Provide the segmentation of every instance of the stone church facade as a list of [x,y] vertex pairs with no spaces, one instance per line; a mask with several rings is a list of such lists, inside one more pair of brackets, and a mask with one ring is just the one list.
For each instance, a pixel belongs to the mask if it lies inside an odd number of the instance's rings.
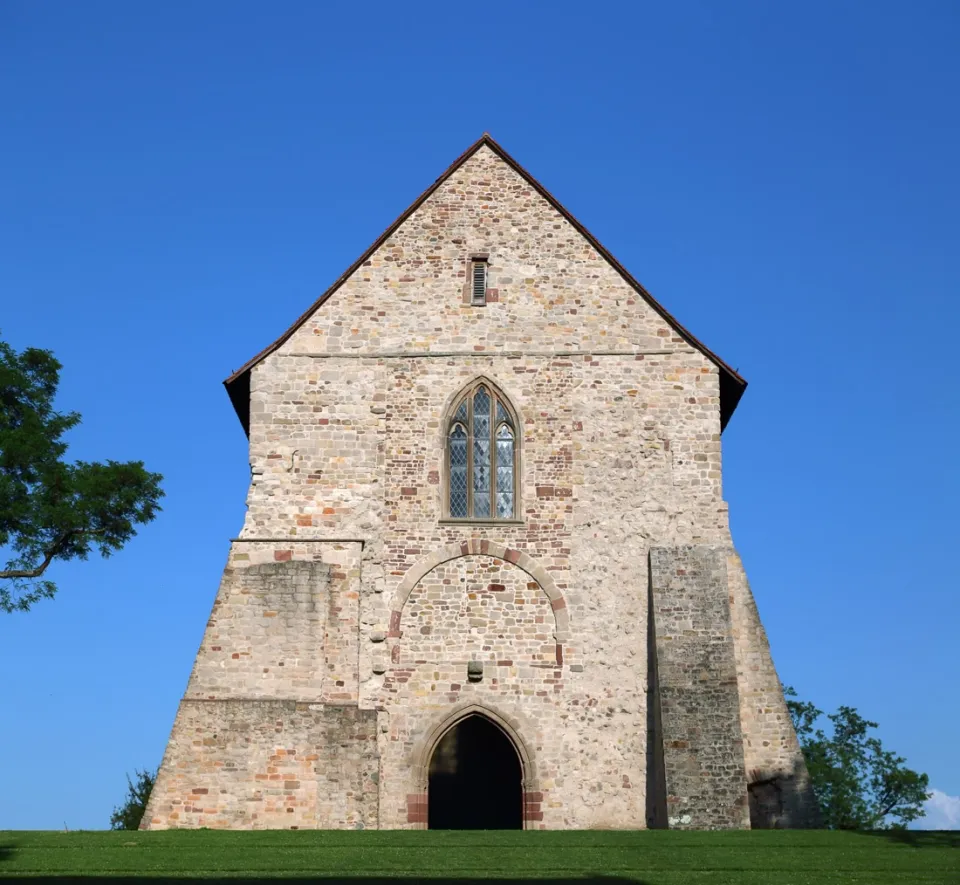
[[676,321],[545,189],[486,134],[470,148],[278,339],[225,383],[249,439],[252,476],[243,531],[231,544],[229,559],[144,819],[146,828],[393,828],[519,826],[530,828],[733,828],[816,825],[815,803],[751,591],[731,538],[721,483],[721,434],[745,388],[745,381]]

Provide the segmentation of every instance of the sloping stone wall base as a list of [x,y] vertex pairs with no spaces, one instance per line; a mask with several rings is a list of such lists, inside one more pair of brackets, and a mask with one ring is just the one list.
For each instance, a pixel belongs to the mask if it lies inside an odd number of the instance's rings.
[[377,827],[379,764],[376,735],[377,712],[350,706],[333,706],[293,701],[259,700],[182,700],[161,769],[141,828],[203,827],[249,829],[360,829]]
[[752,828],[816,828],[821,826],[818,805],[770,650],[769,644],[740,557],[731,547],[727,552],[727,570],[734,643],[737,665],[745,764],[747,774]]
[[750,824],[736,666],[728,594],[725,552],[705,545],[650,549],[651,615],[654,625],[663,767],[668,825],[680,829],[748,829]]

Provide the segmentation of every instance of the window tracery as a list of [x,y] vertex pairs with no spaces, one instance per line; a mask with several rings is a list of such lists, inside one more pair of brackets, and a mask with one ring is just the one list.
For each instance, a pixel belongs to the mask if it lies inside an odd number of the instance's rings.
[[447,516],[454,519],[514,519],[516,513],[517,427],[511,410],[493,387],[481,379],[464,392],[453,410],[448,426],[446,441],[447,477]]

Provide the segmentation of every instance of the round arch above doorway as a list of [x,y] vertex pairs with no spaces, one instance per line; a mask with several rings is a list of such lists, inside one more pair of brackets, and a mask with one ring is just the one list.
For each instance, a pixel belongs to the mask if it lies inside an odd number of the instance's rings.
[[516,550],[486,539],[472,538],[443,547],[420,559],[406,572],[395,592],[389,616],[388,636],[401,637],[401,622],[404,605],[414,588],[422,578],[439,565],[460,557],[475,556],[487,556],[516,566],[537,582],[549,600],[555,619],[555,637],[559,647],[570,640],[570,619],[565,597],[547,570],[539,563],[523,551]]

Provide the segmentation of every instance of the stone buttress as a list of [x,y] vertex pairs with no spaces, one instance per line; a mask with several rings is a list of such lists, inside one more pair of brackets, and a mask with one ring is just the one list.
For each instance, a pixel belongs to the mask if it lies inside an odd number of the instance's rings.
[[377,827],[378,758],[375,712],[357,707],[356,588],[351,586],[352,545],[311,545],[303,560],[293,560],[281,553],[278,560],[250,566],[248,544],[235,544],[183,699],[143,821],[146,827],[301,828],[343,827]]

